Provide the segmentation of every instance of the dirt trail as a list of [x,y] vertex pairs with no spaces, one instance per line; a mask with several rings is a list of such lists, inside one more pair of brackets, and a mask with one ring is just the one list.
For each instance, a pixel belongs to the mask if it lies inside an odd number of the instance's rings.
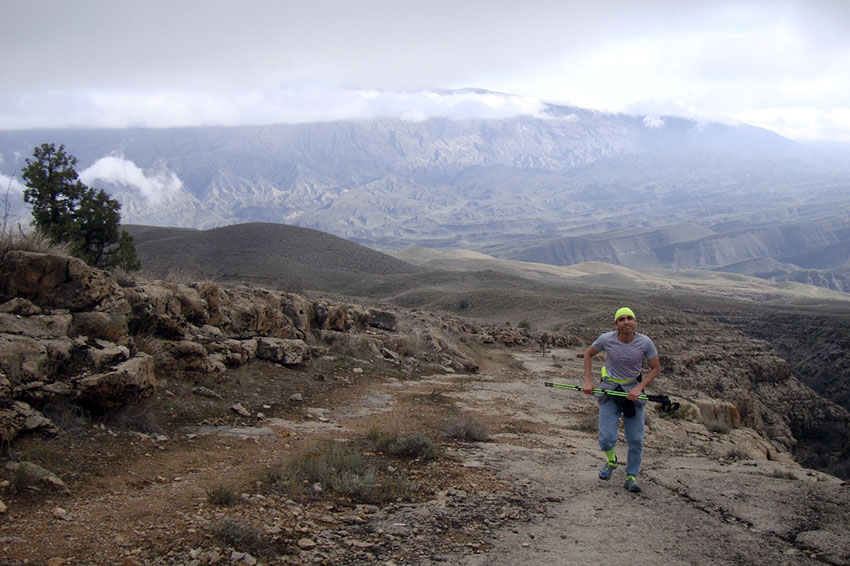
[[[260,561],[269,564],[350,564],[491,566],[619,563],[642,564],[850,564],[850,494],[846,485],[832,477],[777,462],[761,460],[717,460],[700,448],[712,438],[681,422],[650,416],[639,495],[624,491],[622,466],[608,483],[596,477],[602,460],[590,422],[595,418],[595,400],[580,394],[542,386],[547,378],[579,384],[582,373],[578,350],[557,350],[544,358],[539,352],[511,351],[514,362],[485,364],[478,375],[436,375],[414,380],[371,381],[311,398],[301,417],[267,418],[260,426],[195,437],[191,442],[159,448],[146,440],[122,444],[126,462],[74,488],[73,495],[40,501],[15,501],[0,525],[0,565],[45,563],[49,557],[60,559],[52,564],[249,564],[241,554],[228,552],[209,538],[209,525],[227,514],[262,522],[264,531],[311,539],[315,545]],[[400,420],[410,409],[404,398],[450,398],[456,407],[490,425],[493,442],[447,444],[440,459],[415,475],[440,485],[433,499],[425,503],[344,509],[325,504],[305,505],[249,493],[233,511],[210,507],[205,491],[223,477],[244,485],[260,475],[260,470],[291,450],[291,444],[314,435],[362,435],[371,422]],[[58,520],[52,511],[61,504],[71,520]],[[625,444],[620,441],[617,454],[625,461]],[[476,539],[476,524],[484,528]]]
[[[562,351],[547,359],[537,354],[516,355],[535,376],[519,382],[475,383],[466,397],[498,399],[507,412],[521,412],[524,419],[553,426],[548,434],[532,434],[520,444],[501,437],[498,443],[481,444],[475,457],[513,481],[525,483],[549,501],[545,515],[527,524],[513,525],[497,534],[490,553],[466,558],[459,562],[467,566],[626,563],[639,565],[676,564],[763,564],[850,563],[850,529],[846,513],[850,508],[848,488],[833,478],[767,461],[725,463],[682,449],[659,444],[653,432],[675,425],[656,418],[648,429],[643,467],[640,476],[643,492],[635,495],[624,490],[622,466],[608,483],[597,479],[602,460],[594,434],[570,429],[571,423],[595,401],[580,394],[545,388],[537,375],[559,377],[571,383],[581,383],[581,367],[576,352]],[[625,445],[621,434],[617,455],[625,462]]]
[[[539,352],[513,352],[513,357],[523,365],[520,371],[498,371],[460,380],[452,375],[427,377],[420,381],[394,385],[396,394],[445,390],[463,408],[487,420],[520,423],[517,432],[497,433],[494,442],[476,444],[452,454],[464,467],[492,469],[498,477],[523,488],[531,499],[545,502],[545,511],[528,522],[512,522],[492,534],[492,549],[482,554],[420,559],[420,564],[461,564],[467,566],[625,563],[634,564],[762,564],[766,565],[819,563],[850,564],[850,494],[845,484],[829,476],[767,460],[722,461],[706,456],[678,430],[680,423],[650,416],[641,479],[643,493],[633,494],[625,491],[622,466],[608,483],[597,479],[602,460],[594,432],[581,431],[596,414],[595,400],[577,393],[544,387],[546,379],[580,384],[583,371],[579,350],[556,350],[544,358]],[[624,462],[626,447],[621,432],[618,454]],[[685,438],[671,445],[670,438]]]

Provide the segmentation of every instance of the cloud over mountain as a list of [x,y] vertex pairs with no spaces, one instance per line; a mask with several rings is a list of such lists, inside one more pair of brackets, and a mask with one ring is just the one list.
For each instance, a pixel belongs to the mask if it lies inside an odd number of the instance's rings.
[[99,159],[88,168],[80,172],[80,177],[83,182],[89,185],[93,185],[98,181],[102,181],[136,188],[149,203],[153,205],[160,204],[181,189],[183,184],[175,173],[163,171],[153,172],[145,172],[132,161],[126,159],[122,156],[112,155]]

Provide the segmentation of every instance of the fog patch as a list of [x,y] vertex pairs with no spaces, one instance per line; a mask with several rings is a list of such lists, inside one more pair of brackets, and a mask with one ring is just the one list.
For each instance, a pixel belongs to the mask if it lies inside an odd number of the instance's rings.
[[80,173],[80,179],[85,183],[90,185],[97,181],[117,184],[136,188],[150,204],[158,204],[180,190],[184,183],[172,172],[163,171],[157,172],[145,172],[132,161],[126,159],[122,156],[113,155],[99,159],[91,166]]

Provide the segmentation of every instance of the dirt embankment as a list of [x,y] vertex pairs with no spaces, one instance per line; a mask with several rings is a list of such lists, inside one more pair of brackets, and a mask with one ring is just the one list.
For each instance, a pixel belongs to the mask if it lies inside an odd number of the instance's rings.
[[[431,565],[595,564],[626,561],[631,564],[850,564],[850,492],[843,482],[785,461],[760,460],[758,446],[765,442],[748,429],[712,430],[697,419],[669,419],[650,412],[640,495],[624,491],[622,469],[607,483],[596,478],[601,460],[593,430],[594,401],[580,394],[543,387],[545,379],[577,383],[581,373],[578,350],[556,350],[544,358],[538,351],[481,349],[481,370],[476,374],[439,373],[414,377],[376,373],[352,363],[305,369],[297,391],[264,389],[263,418],[226,418],[197,427],[144,435],[86,423],[70,441],[67,435],[50,444],[34,442],[18,445],[18,451],[53,453],[54,466],[75,471],[67,482],[69,490],[14,495],[8,485],[1,493],[8,509],[0,517],[0,564],[402,564]],[[270,489],[270,469],[320,439],[343,441],[346,446],[367,446],[361,453],[385,484],[409,486],[393,500],[365,504],[313,486],[290,492]],[[432,459],[389,456],[363,443],[372,430],[423,431],[436,440],[437,456]],[[292,384],[291,370],[256,361],[241,369],[239,381],[274,383],[282,372]],[[489,442],[469,442],[446,436],[446,425],[456,421],[477,423],[491,434]],[[233,486],[238,498],[225,506],[210,496],[215,487]],[[157,393],[166,404],[168,383]]]

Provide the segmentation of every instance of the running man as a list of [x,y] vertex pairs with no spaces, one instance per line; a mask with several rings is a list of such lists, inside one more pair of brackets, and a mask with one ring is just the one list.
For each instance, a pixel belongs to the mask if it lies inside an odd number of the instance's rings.
[[[606,457],[606,463],[599,473],[600,479],[609,480],[619,463],[615,451],[618,434],[618,423],[622,414],[628,448],[625,488],[631,492],[641,492],[637,479],[642,458],[645,401],[637,398],[661,371],[656,347],[648,336],[635,332],[637,321],[634,312],[628,307],[622,307],[616,311],[614,318],[615,330],[601,334],[584,352],[584,376],[583,393],[593,394],[592,371],[592,357],[600,352],[606,351],[606,360],[602,372],[601,389],[616,389],[628,392],[627,398],[597,394],[599,406],[598,432],[599,444]],[[650,371],[643,377],[642,372],[644,359]]]

